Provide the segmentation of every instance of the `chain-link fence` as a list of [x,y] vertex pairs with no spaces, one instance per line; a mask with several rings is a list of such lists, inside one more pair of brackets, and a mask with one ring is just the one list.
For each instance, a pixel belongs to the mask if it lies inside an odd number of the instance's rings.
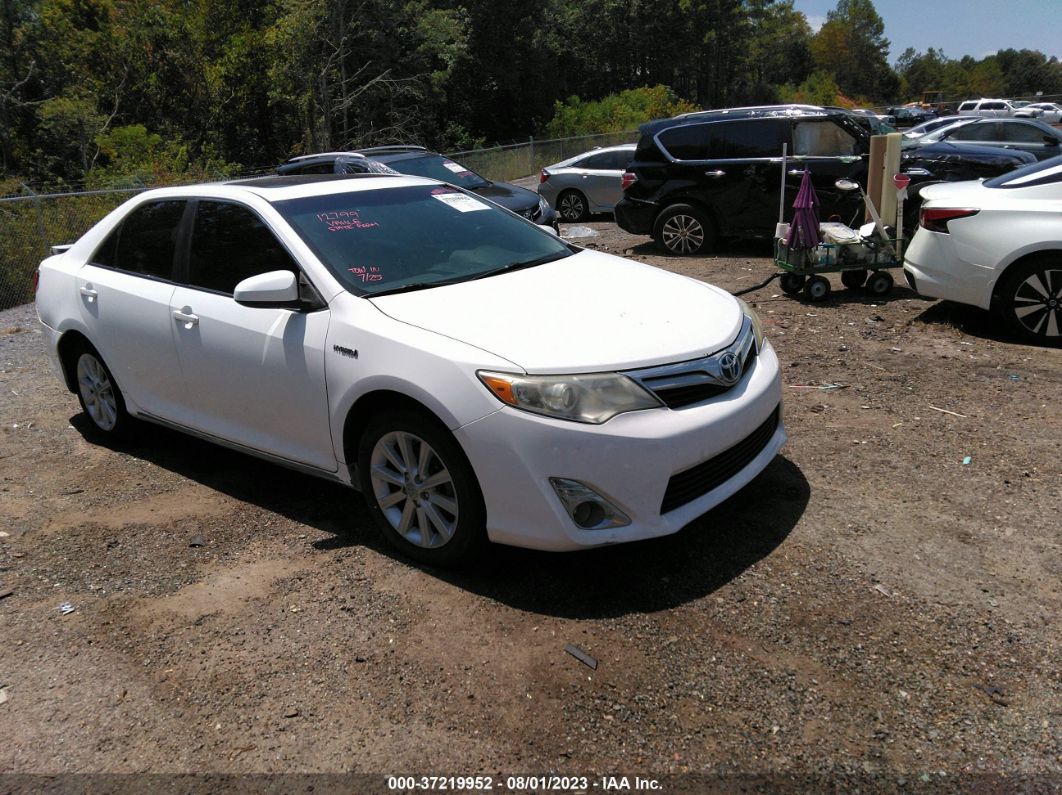
[[59,194],[33,194],[26,189],[24,195],[0,198],[0,310],[33,300],[33,273],[39,262],[48,255],[51,245],[73,242],[105,215],[134,193],[144,189],[128,189]]
[[[73,242],[109,212],[132,195],[146,189],[138,188],[60,193],[35,193],[25,187],[20,195],[0,197],[0,310],[33,300],[33,274],[40,261],[49,254],[50,246]],[[535,174],[540,168],[593,148],[636,141],[637,132],[622,133],[544,140],[530,139],[524,143],[451,153],[451,157],[491,179],[508,180]],[[260,168],[252,173],[264,173]]]
[[637,142],[638,131],[624,132],[565,138],[537,140],[531,137],[525,142],[474,150],[451,152],[448,156],[475,171],[494,180],[510,180],[535,174],[542,168],[594,148]]

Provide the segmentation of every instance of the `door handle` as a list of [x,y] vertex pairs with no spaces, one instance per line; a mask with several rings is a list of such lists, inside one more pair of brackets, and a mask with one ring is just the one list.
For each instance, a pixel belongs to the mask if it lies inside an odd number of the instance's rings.
[[79,288],[80,294],[86,297],[90,303],[96,300],[98,293],[90,284],[88,284]]
[[197,325],[199,321],[199,317],[193,313],[189,307],[185,307],[180,310],[175,310],[172,315],[183,324],[186,329],[189,329]]
[[803,176],[805,172],[804,170],[798,170],[794,169],[787,172],[788,176]]
[[710,170],[705,172],[705,176],[716,178],[725,176],[726,172],[722,170]]

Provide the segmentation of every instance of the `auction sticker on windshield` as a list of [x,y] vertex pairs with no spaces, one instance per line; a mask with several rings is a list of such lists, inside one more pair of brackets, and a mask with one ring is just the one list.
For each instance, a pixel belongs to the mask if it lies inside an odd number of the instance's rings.
[[468,212],[480,210],[488,210],[489,206],[465,194],[456,193],[432,193],[434,198],[454,208],[461,212]]

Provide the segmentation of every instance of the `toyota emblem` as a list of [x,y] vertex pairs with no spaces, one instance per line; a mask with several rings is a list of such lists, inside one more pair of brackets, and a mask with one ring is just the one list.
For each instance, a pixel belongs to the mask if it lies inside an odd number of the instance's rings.
[[721,356],[719,360],[719,364],[722,377],[725,382],[729,384],[733,384],[737,382],[741,375],[741,362],[735,353],[728,351]]

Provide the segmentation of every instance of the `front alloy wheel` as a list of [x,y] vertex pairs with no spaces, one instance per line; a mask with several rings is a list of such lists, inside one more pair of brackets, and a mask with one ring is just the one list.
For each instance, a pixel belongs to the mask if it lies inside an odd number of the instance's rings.
[[373,496],[392,529],[412,545],[428,549],[442,547],[453,538],[459,518],[459,505],[451,474],[436,451],[424,440],[408,432],[396,431],[379,438],[372,451],[370,475]]
[[358,444],[358,478],[375,522],[390,543],[408,556],[426,563],[444,566],[466,562],[486,540],[484,503],[477,479],[463,451],[446,428],[427,415],[410,411],[380,414],[368,424]]

